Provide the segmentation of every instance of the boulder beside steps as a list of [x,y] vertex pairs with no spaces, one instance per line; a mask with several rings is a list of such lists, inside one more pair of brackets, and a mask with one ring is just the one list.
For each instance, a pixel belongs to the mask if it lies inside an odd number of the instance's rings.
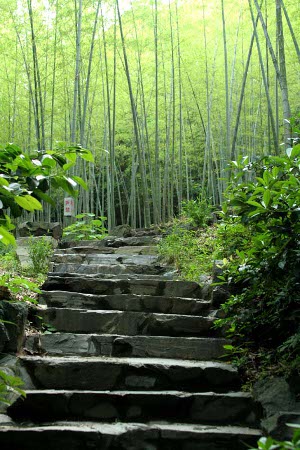
[[85,242],[57,250],[53,259],[53,269],[43,287],[40,300],[44,305],[40,314],[45,322],[56,329],[55,333],[29,335],[26,340],[24,355],[20,356],[21,374],[25,382],[26,398],[18,400],[7,410],[13,422],[0,426],[1,450],[79,449],[174,450],[241,450],[255,444],[261,433],[258,428],[260,410],[249,394],[240,391],[240,382],[237,370],[225,361],[223,345],[228,342],[213,329],[213,322],[217,313],[206,300],[201,300],[201,287],[196,283],[162,278],[171,269],[160,264],[156,249],[159,238],[152,233],[126,238],[108,238],[99,242]]

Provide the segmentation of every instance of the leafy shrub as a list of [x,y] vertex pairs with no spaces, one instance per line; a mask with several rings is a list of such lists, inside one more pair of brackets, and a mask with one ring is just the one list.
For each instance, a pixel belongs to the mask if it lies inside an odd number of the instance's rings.
[[12,300],[19,301],[27,301],[34,304],[38,303],[36,298],[37,294],[41,293],[39,286],[40,284],[38,279],[34,281],[28,278],[21,276],[15,276],[17,275],[12,276],[9,274],[4,274],[0,276],[0,286],[7,288],[12,297]]
[[236,219],[232,219],[228,218],[228,220],[220,222],[216,228],[217,236],[216,234],[217,241],[217,245],[223,250],[219,252],[219,256],[223,258],[236,257],[238,252],[244,250],[248,248],[251,242],[251,235],[249,231],[240,221]]
[[3,403],[8,405],[11,404],[12,394],[22,395],[24,398],[27,394],[19,387],[24,384],[22,380],[18,377],[11,375],[10,375],[5,372],[1,370],[0,371],[0,404]]
[[[224,217],[243,225],[252,236],[248,246],[244,245],[235,258],[229,259],[225,274],[225,281],[233,280],[239,288],[238,294],[232,296],[223,306],[226,317],[217,321],[217,326],[225,327],[238,347],[243,346],[256,355],[249,357],[256,366],[264,365],[266,359],[269,367],[275,364],[278,370],[290,371],[300,369],[299,360],[294,357],[300,349],[299,328],[297,313],[299,309],[300,287],[300,246],[300,145],[296,145],[293,149],[288,149],[286,155],[281,157],[264,157],[251,165],[247,160],[234,162],[234,166],[238,169],[226,194],[227,200],[223,208]],[[244,181],[246,173],[252,172],[255,176],[254,181]]]
[[171,233],[160,241],[159,252],[162,258],[169,264],[174,264],[179,273],[180,277],[192,281],[198,281],[201,274],[211,274],[213,265],[214,255],[219,256],[216,241],[216,227],[212,226],[198,231],[187,230],[182,227],[185,223],[177,223],[173,228]]
[[208,203],[206,199],[202,200],[200,196],[195,200],[191,200],[182,203],[182,215],[191,220],[194,225],[201,228],[204,227],[212,221],[212,215],[211,217],[212,210],[212,206]]
[[12,274],[17,273],[19,273],[20,269],[20,263],[15,250],[13,246],[4,246],[4,244],[2,244],[1,248],[2,254],[0,254],[1,258],[0,265],[0,271],[1,271]]
[[49,268],[50,259],[53,253],[53,248],[51,242],[46,238],[42,236],[38,238],[31,238],[29,241],[29,255],[31,259],[33,266],[33,270],[35,274],[45,274],[48,272]]
[[6,245],[15,244],[15,238],[10,232],[15,228],[5,211],[9,209],[11,217],[19,217],[23,210],[32,212],[42,209],[41,199],[55,206],[53,199],[46,193],[51,186],[56,189],[61,188],[70,195],[76,196],[78,192],[75,188],[79,185],[87,190],[87,184],[79,176],[67,176],[68,170],[76,164],[77,156],[89,162],[93,162],[93,156],[90,151],[83,149],[79,146],[68,147],[62,142],[56,151],[37,151],[31,155],[23,153],[21,149],[14,144],[8,144],[0,147],[0,240]]
[[106,220],[106,217],[100,217],[95,220],[95,214],[89,213],[83,213],[76,216],[78,220],[73,224],[69,226],[64,228],[63,233],[63,237],[68,239],[77,241],[82,240],[96,240],[103,239],[107,231],[104,225],[104,221]]
[[[275,440],[270,437],[263,437],[258,441],[258,445],[257,449],[266,450],[299,450],[300,448],[300,430],[299,425],[294,425],[290,424],[289,426],[290,426],[297,429],[294,432],[293,437],[291,441],[279,441]],[[254,450],[256,449],[252,449],[250,450]]]

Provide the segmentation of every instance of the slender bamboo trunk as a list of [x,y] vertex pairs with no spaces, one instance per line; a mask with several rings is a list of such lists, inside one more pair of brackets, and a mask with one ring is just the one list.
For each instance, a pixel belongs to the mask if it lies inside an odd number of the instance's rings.
[[[75,6],[76,6],[75,10],[76,30],[76,53],[75,70],[74,83],[73,106],[71,124],[71,134],[70,139],[72,143],[76,143],[77,133],[77,123],[78,103],[79,83],[80,73],[81,51],[81,39],[82,17],[82,0],[77,0],[75,0]],[[77,1],[78,1],[78,10],[77,7]]]
[[148,190],[148,186],[145,167],[142,155],[139,135],[138,128],[138,121],[137,116],[136,105],[134,100],[131,80],[128,61],[126,52],[125,41],[122,24],[122,20],[119,5],[119,0],[116,1],[121,39],[122,43],[124,63],[129,92],[133,122],[134,129],[135,139],[139,164],[139,169],[141,174],[142,192],[143,199],[145,206],[146,216],[145,214],[144,222],[146,227],[150,226],[151,221],[150,214],[149,199]]
[[273,136],[274,144],[275,149],[274,147],[275,154],[278,154],[279,150],[278,145],[278,137],[276,131],[275,123],[274,118],[271,102],[268,86],[261,50],[258,36],[255,21],[251,3],[251,0],[248,0],[254,32],[256,41],[259,58],[262,76],[266,95],[268,106],[268,112],[270,119]]

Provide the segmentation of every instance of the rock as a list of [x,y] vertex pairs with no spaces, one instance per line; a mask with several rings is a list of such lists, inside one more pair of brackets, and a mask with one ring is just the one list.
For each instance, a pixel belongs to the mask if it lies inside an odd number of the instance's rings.
[[215,360],[224,356],[224,345],[229,343],[229,341],[221,338],[202,338],[158,336],[136,336],[89,334],[59,333],[54,333],[50,334],[35,334],[27,337],[25,349],[33,354],[38,354],[40,349],[35,346],[38,337],[42,348],[48,356],[52,355],[95,356],[136,357],[146,357],[167,358],[197,360]]
[[[231,294],[227,287],[227,285],[218,285],[220,286],[215,286],[210,289],[211,297],[211,302],[213,307],[219,307],[224,303],[227,301]],[[203,297],[206,298],[206,297],[207,296]]]
[[223,270],[224,264],[223,260],[215,260],[213,266],[213,283],[219,282],[223,280],[220,280],[219,276],[223,274]]
[[62,236],[62,228],[59,222],[55,222],[51,223],[47,222],[24,222],[19,225],[18,229],[18,233],[20,237],[39,236],[50,236],[57,240],[60,240]]
[[157,450],[161,449],[188,450],[242,450],[247,443],[250,448],[254,446],[260,436],[260,430],[247,427],[184,424],[154,423],[145,424],[141,423],[124,423],[120,422],[110,423],[64,421],[66,422],[32,425],[25,427],[5,427],[1,434],[1,450],[12,450],[12,448],[26,450],[39,450],[45,447],[47,441],[47,450],[54,450],[67,448],[69,450],[96,449],[141,450]]
[[11,294],[7,286],[0,285],[0,301],[3,300],[11,300]]
[[132,230],[130,226],[126,224],[122,225],[120,225],[115,227],[111,230],[109,234],[112,236],[121,237],[131,237],[132,235]]
[[40,312],[46,323],[50,323],[56,330],[71,333],[98,333],[130,335],[128,336],[139,335],[172,336],[209,336],[212,332],[213,319],[209,317],[205,317],[189,315],[182,315],[147,313],[142,312],[85,310],[79,309],[50,308]]
[[51,421],[58,416],[64,420],[80,418],[103,420],[111,419],[124,421],[129,415],[139,422],[143,420],[151,421],[156,420],[180,420],[189,423],[218,424],[226,424],[230,420],[233,425],[256,425],[255,406],[250,395],[245,393],[187,393],[172,391],[151,391],[156,382],[155,377],[137,377],[133,375],[126,378],[126,384],[130,389],[132,385],[133,390],[109,392],[101,391],[94,392],[86,391],[61,390],[57,392],[50,390],[42,390],[30,391],[25,399],[20,400],[15,406],[9,408],[9,412],[13,418],[17,420],[41,418],[45,421]]
[[289,411],[293,410],[296,404],[296,399],[295,395],[291,391],[289,385],[285,379],[278,377],[272,378],[266,378],[255,383],[253,390],[253,394],[255,399],[260,402],[264,410],[266,417],[268,417],[280,411]]
[[290,429],[286,425],[287,422],[293,422],[295,417],[296,423],[300,423],[300,405],[296,400],[295,392],[292,391],[287,381],[281,377],[275,377],[273,378],[266,378],[257,382],[254,386],[253,393],[255,400],[261,404],[264,412],[264,417],[261,424],[266,433],[273,436],[274,438],[283,440],[291,437],[292,433]]
[[14,421],[7,415],[5,414],[1,414],[0,412],[0,426],[11,425],[15,424],[14,423]]
[[[2,354],[0,357],[0,371],[4,372],[6,375],[15,377],[20,375],[19,371],[18,358],[14,356],[10,355]],[[2,424],[1,420],[7,422],[7,418],[5,417],[8,405],[4,402],[0,401],[0,430],[2,425],[5,426],[7,423]],[[15,392],[12,391],[5,393],[5,400],[11,403],[15,401],[20,395]],[[0,393],[3,395],[3,392]]]
[[6,345],[9,340],[8,334],[4,323],[0,322],[0,353],[2,353]]
[[0,301],[0,318],[6,322],[1,324],[0,325],[0,349],[2,345],[2,352],[7,353],[16,353],[21,349],[24,337],[26,321],[27,321],[28,309],[27,305],[25,303],[17,302],[14,303],[5,301]]
[[300,429],[300,404],[298,411],[280,411],[265,419],[262,422],[263,429],[266,431],[266,434],[270,435],[275,439],[282,441],[283,440],[289,440],[293,437],[294,428],[288,426],[288,424],[298,424]]
[[[47,356],[43,357],[31,357],[27,356],[20,358],[23,369],[27,371],[33,382],[40,389],[53,389],[54,385],[56,390],[86,390],[95,391],[118,390],[123,391],[128,388],[127,383],[128,377],[137,377],[142,384],[144,380],[155,379],[154,391],[177,390],[191,392],[214,392],[219,393],[239,389],[239,376],[237,370],[222,362],[177,360],[165,358],[107,357],[80,357],[72,356],[64,357],[60,356],[56,357]],[[131,390],[137,391],[141,390],[139,386],[130,386]],[[26,384],[25,389],[32,388]]]
[[107,295],[99,295],[61,291],[42,291],[39,297],[39,302],[46,303],[49,307],[64,308],[73,308],[95,310],[110,310],[165,313],[173,314],[196,315],[206,316],[210,311],[210,302],[197,299],[175,297],[153,296],[129,294]]
[[166,272],[163,274],[163,278],[166,279],[171,280],[175,279],[178,275],[178,271],[176,270],[173,270]]

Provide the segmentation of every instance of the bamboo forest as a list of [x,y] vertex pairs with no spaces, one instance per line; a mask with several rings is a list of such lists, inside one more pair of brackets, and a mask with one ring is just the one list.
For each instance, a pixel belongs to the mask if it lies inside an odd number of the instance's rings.
[[[279,155],[290,145],[291,133],[290,118],[299,115],[300,57],[299,45],[300,7],[298,0],[241,0],[237,2],[230,0],[74,0],[1,0],[1,84],[0,142],[4,145],[8,142],[16,144],[24,151],[62,149],[70,144],[91,150],[94,157],[94,165],[81,159],[72,170],[88,184],[88,190],[80,189],[76,204],[76,213],[87,212],[106,217],[109,230],[117,224],[127,223],[135,227],[165,222],[181,212],[182,202],[200,196],[214,205],[221,204],[229,175],[227,162],[248,156],[254,158],[267,154]],[[49,205],[34,214],[37,219],[61,220],[63,213],[63,194],[55,191],[55,207]]]

